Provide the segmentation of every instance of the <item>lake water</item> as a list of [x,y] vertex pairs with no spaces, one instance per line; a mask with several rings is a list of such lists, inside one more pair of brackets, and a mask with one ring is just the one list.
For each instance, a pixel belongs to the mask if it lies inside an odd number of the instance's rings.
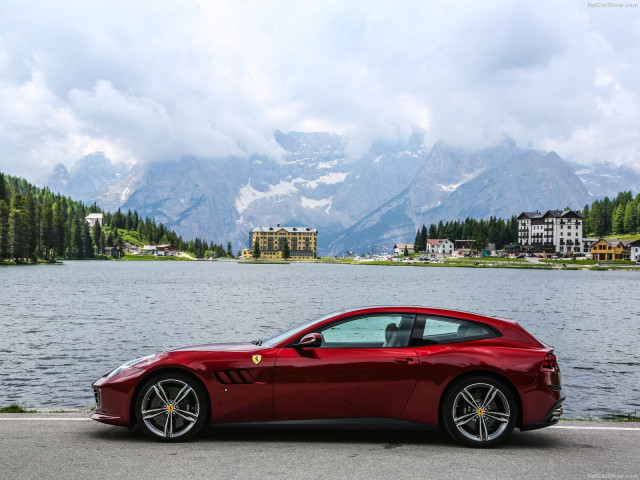
[[87,407],[93,405],[91,382],[127,360],[147,354],[192,344],[267,338],[295,324],[346,307],[383,304],[416,304],[457,309],[514,319],[543,342],[555,346],[568,399],[565,405],[565,417],[591,416],[604,417],[620,412],[640,414],[640,274],[632,272],[400,267],[315,264],[258,265],[221,262],[135,262],[68,261],[61,265],[0,267],[0,406],[16,403],[32,407]]

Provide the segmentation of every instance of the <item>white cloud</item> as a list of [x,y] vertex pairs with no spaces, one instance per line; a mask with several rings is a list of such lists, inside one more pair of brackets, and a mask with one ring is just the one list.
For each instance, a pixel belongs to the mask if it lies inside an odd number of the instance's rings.
[[577,161],[638,162],[638,141],[640,57],[640,10],[596,9],[583,4],[550,2],[419,2],[355,1],[295,2],[175,1],[151,2],[5,2],[0,23],[0,170],[34,179],[61,161],[67,165],[96,148],[118,161],[150,161],[187,155],[214,156],[260,153],[278,157],[282,152],[271,136],[274,130],[332,131],[350,136],[349,155],[358,156],[376,139],[406,138],[417,127],[426,130],[428,144],[440,139],[465,147],[483,146],[497,141],[504,131],[520,144],[552,149]]

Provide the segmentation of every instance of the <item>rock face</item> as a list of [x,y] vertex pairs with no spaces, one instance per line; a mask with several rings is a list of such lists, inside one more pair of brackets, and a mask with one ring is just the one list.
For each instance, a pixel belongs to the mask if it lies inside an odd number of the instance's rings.
[[586,188],[593,196],[598,197],[608,196],[612,198],[622,191],[631,191],[636,195],[640,190],[640,174],[628,167],[618,166],[612,163],[604,163],[588,166],[576,166],[576,173]]
[[127,171],[128,167],[121,165],[115,165],[101,152],[95,152],[79,159],[69,171],[62,164],[58,164],[50,174],[40,179],[35,183],[39,186],[46,186],[54,192],[59,192],[85,203],[92,203],[99,193],[107,186],[118,180],[121,175]]
[[164,224],[187,238],[196,236],[219,242],[231,241],[235,249],[248,246],[249,230],[260,225],[309,225],[319,229],[323,235],[335,234],[359,220],[372,209],[391,198],[409,182],[424,160],[420,136],[415,136],[405,144],[375,144],[366,155],[354,160],[347,158],[345,138],[327,133],[276,133],[276,138],[286,153],[280,161],[264,157],[238,158],[184,158],[178,161],[137,164],[120,180],[110,185],[95,197],[98,204],[110,210],[131,208]]
[[201,158],[187,157],[173,161],[137,164],[128,170],[115,166],[101,153],[85,156],[68,172],[62,164],[39,182],[52,189],[87,202],[95,201],[106,210],[133,209],[162,223],[187,238],[199,237],[219,243],[231,241],[235,250],[248,246],[249,230],[260,225],[309,225],[319,230],[319,254],[338,254],[347,250],[366,251],[371,246],[391,246],[395,243],[411,243],[420,225],[465,218],[509,217],[526,210],[562,208],[581,208],[595,198],[629,189],[639,190],[640,177],[634,172],[609,165],[575,169],[554,153],[520,150],[509,137],[494,147],[468,153],[438,141],[429,152],[423,148],[423,136],[416,134],[404,142],[374,144],[368,152],[355,158],[349,156],[349,140],[339,135],[324,133],[275,132],[275,137],[285,154],[279,159],[256,156],[245,158]]

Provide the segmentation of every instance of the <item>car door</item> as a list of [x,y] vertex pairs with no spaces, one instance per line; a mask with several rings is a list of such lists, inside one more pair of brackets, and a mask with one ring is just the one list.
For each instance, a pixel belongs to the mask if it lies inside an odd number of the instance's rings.
[[346,418],[369,417],[397,417],[403,409],[416,383],[419,368],[416,352],[408,346],[415,318],[413,314],[384,314],[352,317],[324,327],[318,331],[323,337],[321,346],[305,348],[290,346],[281,349],[276,360],[274,379],[274,416],[276,420]]

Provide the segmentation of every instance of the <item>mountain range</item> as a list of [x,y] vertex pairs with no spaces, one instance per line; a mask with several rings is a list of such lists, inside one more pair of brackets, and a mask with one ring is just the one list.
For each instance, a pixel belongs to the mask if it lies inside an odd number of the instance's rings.
[[249,231],[258,225],[309,225],[319,230],[319,254],[338,254],[348,250],[367,251],[370,247],[412,242],[418,228],[425,224],[465,218],[509,217],[522,211],[564,208],[580,209],[595,199],[627,190],[640,191],[640,175],[633,170],[610,163],[586,167],[568,163],[555,153],[521,149],[508,137],[493,147],[470,152],[438,142],[430,149],[425,149],[422,134],[416,133],[403,142],[377,142],[364,154],[354,158],[349,153],[349,139],[335,134],[276,131],[275,138],[284,153],[278,159],[261,156],[213,158],[186,157],[172,161],[138,163],[131,166],[114,165],[104,154],[98,152],[79,159],[69,171],[61,164],[36,183],[52,190],[112,211],[133,209],[162,223],[186,238],[201,237],[218,243],[231,241],[235,250],[248,247]]

